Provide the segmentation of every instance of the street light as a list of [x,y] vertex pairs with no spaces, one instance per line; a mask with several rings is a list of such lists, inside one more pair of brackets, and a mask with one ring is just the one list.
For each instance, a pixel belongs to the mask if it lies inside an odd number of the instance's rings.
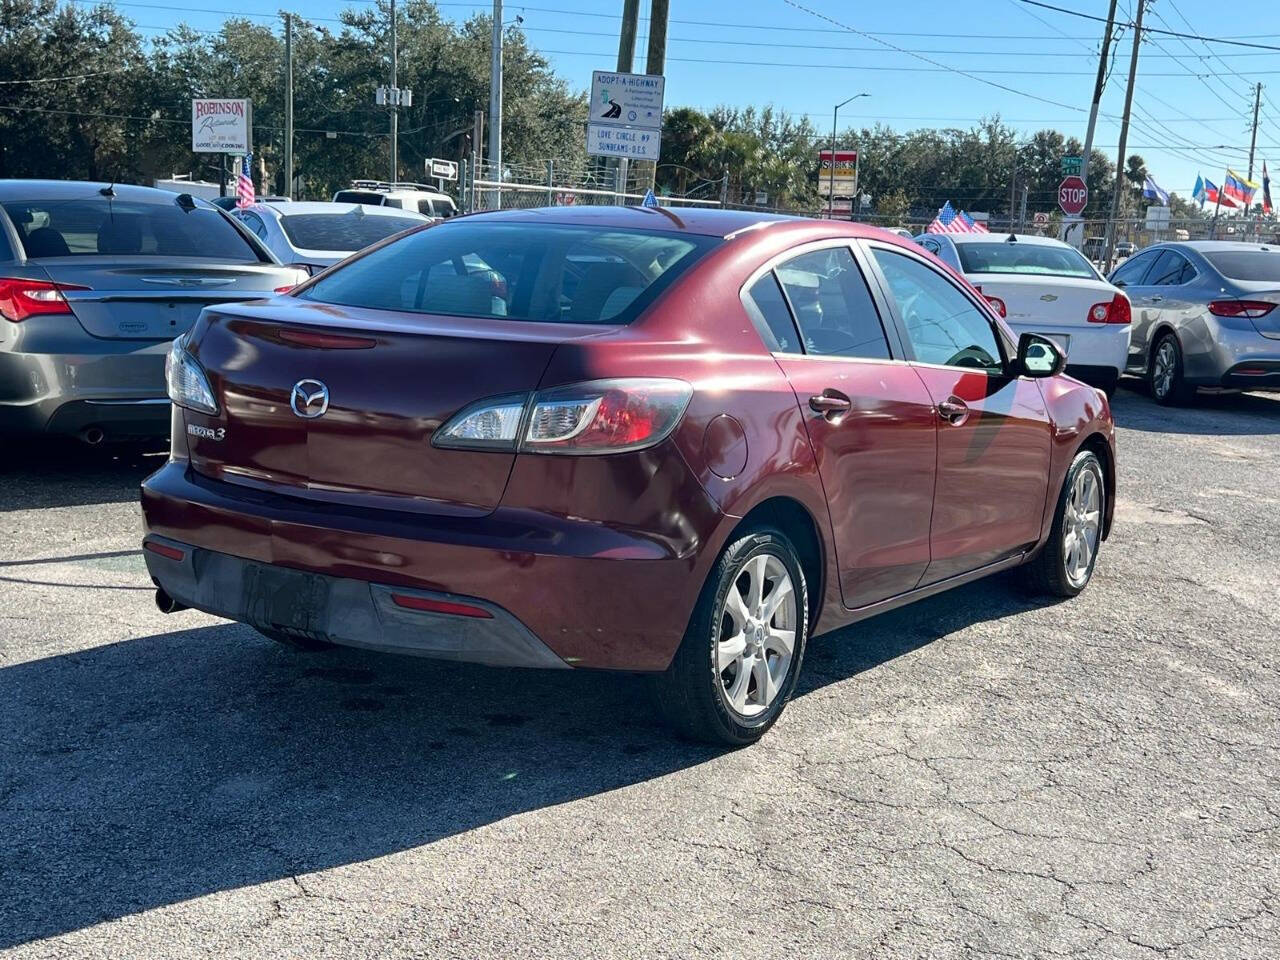
[[871,96],[866,92],[862,92],[849,98],[842,102],[835,105],[833,112],[833,124],[831,140],[831,147],[828,210],[828,219],[834,219],[834,177],[838,112],[840,108],[857,99]]

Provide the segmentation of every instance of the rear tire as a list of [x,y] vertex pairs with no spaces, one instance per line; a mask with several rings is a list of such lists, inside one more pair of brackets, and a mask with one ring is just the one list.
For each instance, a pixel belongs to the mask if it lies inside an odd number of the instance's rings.
[[741,747],[756,741],[776,722],[794,690],[801,669],[809,627],[809,601],[804,573],[795,548],[779,530],[766,526],[741,536],[728,546],[709,573],[680,646],[668,669],[655,679],[655,693],[660,711],[669,724],[687,738]]
[[1184,379],[1182,352],[1176,335],[1171,332],[1166,332],[1158,340],[1152,352],[1147,378],[1151,396],[1157,403],[1168,406],[1181,404],[1189,402],[1194,391],[1187,386]]
[[[1068,471],[1058,499],[1052,527],[1047,541],[1037,556],[1019,570],[1021,579],[1029,591],[1035,594],[1071,598],[1082,592],[1092,577],[1100,547],[1108,493],[1101,464],[1093,452],[1084,449],[1077,454]],[[1087,557],[1072,550],[1087,550]]]

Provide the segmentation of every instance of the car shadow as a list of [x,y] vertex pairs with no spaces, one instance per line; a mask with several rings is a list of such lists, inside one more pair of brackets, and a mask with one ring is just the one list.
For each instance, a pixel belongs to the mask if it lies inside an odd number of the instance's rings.
[[1189,403],[1180,406],[1162,407],[1150,398],[1142,381],[1123,377],[1121,387],[1111,403],[1116,426],[1145,432],[1191,435],[1268,435],[1280,433],[1280,394],[1240,393],[1200,393]]
[[0,437],[8,452],[0,461],[0,512],[137,501],[140,481],[161,466],[167,454],[167,443],[147,445],[105,445],[93,448],[77,441],[56,439]]
[[[0,668],[0,950],[217,891],[268,882],[415,848],[507,817],[640,783],[708,761],[723,751],[676,740],[654,719],[645,677],[612,673],[499,670],[347,650],[305,655],[260,639],[244,626],[229,624],[169,632]],[[812,641],[798,697],[869,670],[980,619],[1013,615],[1032,606],[997,577]]]

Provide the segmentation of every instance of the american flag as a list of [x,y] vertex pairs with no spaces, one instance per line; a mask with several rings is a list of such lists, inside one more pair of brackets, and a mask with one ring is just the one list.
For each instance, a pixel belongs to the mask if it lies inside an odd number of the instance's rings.
[[252,175],[252,154],[245,154],[242,159],[242,165],[237,179],[236,188],[237,207],[247,207],[255,202],[255,190]]
[[976,222],[966,212],[958,211],[947,201],[934,219],[926,228],[925,232],[937,234],[942,233],[954,234],[971,233],[984,233],[989,232],[985,226]]

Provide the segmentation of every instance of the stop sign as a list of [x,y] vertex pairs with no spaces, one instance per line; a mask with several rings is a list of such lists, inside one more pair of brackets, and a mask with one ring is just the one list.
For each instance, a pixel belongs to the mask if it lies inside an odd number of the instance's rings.
[[1066,214],[1074,216],[1079,215],[1087,204],[1088,192],[1086,183],[1079,176],[1068,176],[1062,180],[1058,192],[1058,201],[1061,208]]

